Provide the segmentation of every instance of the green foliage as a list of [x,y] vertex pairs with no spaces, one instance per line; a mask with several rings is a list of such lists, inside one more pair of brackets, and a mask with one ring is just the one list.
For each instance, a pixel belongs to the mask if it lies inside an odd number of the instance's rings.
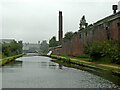
[[23,49],[23,45],[22,41],[18,41],[18,50],[20,54],[21,52],[22,54],[23,50],[22,47]]
[[7,43],[3,44],[2,45],[2,54],[6,56],[10,56],[10,52],[11,53],[9,44],[5,44]]
[[[14,41],[10,43],[2,43],[2,56],[6,57],[11,56],[12,56],[22,53],[22,51],[21,53],[22,47],[21,48],[22,44],[21,42],[17,43],[18,42]],[[21,45],[21,46],[20,47],[20,45]]]
[[74,35],[74,33],[72,32],[67,32],[65,35],[64,39],[62,40],[71,40]]
[[45,39],[43,42],[42,40],[42,44],[41,42],[40,47],[41,53],[48,53],[49,47],[49,45]]
[[23,56],[25,54],[18,54],[20,55],[11,56],[6,58],[2,60],[0,60],[0,65],[2,65],[6,64],[6,63],[11,61],[15,59],[16,58]]
[[11,56],[19,54],[18,48],[18,44],[15,40],[14,42],[11,42],[10,45],[10,51],[13,53],[10,53],[10,57]]
[[49,41],[49,47],[54,47],[58,46],[58,41],[56,41],[56,37],[54,35]]
[[84,51],[82,51],[86,54],[89,54],[90,52],[90,44],[88,43],[84,45]]
[[120,63],[120,52],[119,43],[116,41],[111,41],[97,42],[98,41],[91,43],[93,44],[88,44],[84,45],[84,53],[89,55],[92,59],[94,61],[98,61],[102,60],[112,63]]
[[80,25],[79,23],[80,27],[79,26],[80,29],[81,30],[87,27],[88,26],[88,22],[87,24],[86,21],[85,16],[83,16],[80,21]]

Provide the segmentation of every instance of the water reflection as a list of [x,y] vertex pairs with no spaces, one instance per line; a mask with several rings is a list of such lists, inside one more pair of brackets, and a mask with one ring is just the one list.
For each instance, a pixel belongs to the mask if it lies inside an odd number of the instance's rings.
[[4,67],[15,68],[22,67],[22,63],[24,62],[16,60],[11,62],[10,62],[5,65]]
[[[111,71],[98,68],[91,68],[83,66],[79,66],[78,68],[78,66],[74,66],[70,64],[65,65],[67,64],[65,63],[58,62],[59,64],[59,69],[62,69],[62,65],[69,67],[71,67],[81,70],[86,71],[90,73],[101,77],[114,83],[115,84],[120,86],[120,74],[116,74]],[[51,60],[54,62],[56,62],[56,60]]]
[[59,65],[59,69],[62,69],[62,65],[60,63]]
[[3,88],[115,88],[118,86],[114,84],[113,83],[98,76],[82,70],[78,70],[76,69],[66,67],[61,64],[58,64],[50,61],[51,59],[51,58],[39,56],[33,56],[31,57],[23,57],[19,59],[15,62],[5,66],[1,69],[3,69],[2,73],[3,72],[2,76],[3,84],[2,83]]
[[48,67],[48,63],[46,62],[39,62],[39,67],[43,68],[47,68]]
[[52,69],[56,69],[57,68],[57,64],[52,62],[49,62],[49,68]]

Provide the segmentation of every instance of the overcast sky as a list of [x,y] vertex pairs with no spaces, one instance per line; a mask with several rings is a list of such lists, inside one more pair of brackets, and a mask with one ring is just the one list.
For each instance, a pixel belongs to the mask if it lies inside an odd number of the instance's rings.
[[[65,33],[69,31],[74,31],[72,32],[78,31],[79,27],[79,23],[82,16],[85,15],[87,22],[90,24],[94,23],[99,20],[103,18],[112,14],[113,13],[112,9],[112,5],[114,4],[118,4],[118,2],[119,0],[86,0],[2,0],[0,6],[1,13],[0,14],[2,16],[0,19],[0,29],[2,29],[2,38],[8,38],[17,40],[23,40],[23,42],[37,43],[39,41],[46,40],[48,41],[52,36],[56,36],[58,39],[58,17],[59,11],[60,9],[63,13],[63,32]],[[0,35],[1,37],[1,32]]]

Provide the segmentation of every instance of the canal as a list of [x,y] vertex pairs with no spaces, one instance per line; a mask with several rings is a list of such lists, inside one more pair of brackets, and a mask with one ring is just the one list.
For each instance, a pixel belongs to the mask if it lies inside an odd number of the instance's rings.
[[107,80],[103,79],[103,78],[93,74],[86,71],[76,69],[63,66],[60,65],[51,61],[52,59],[48,57],[40,56],[33,56],[27,55],[29,56],[24,56],[17,59],[16,58],[16,62],[13,62],[2,67],[2,88],[115,88],[120,87]]

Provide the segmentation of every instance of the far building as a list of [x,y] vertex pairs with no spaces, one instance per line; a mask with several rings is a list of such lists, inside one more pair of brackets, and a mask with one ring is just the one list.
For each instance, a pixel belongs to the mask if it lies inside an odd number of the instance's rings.
[[40,52],[40,44],[34,43],[23,43],[23,52],[27,53],[31,53]]
[[0,43],[10,43],[15,41],[15,39],[0,39]]

